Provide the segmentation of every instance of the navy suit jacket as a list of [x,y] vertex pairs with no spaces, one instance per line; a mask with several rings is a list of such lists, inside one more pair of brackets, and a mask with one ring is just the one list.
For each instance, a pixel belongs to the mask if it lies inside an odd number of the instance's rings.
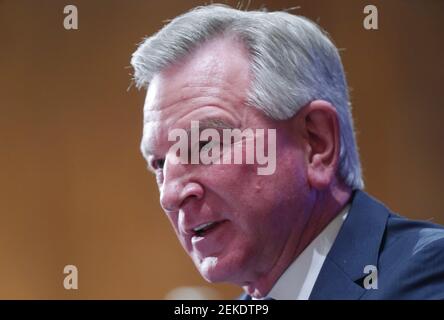
[[[327,299],[444,299],[444,227],[432,223],[409,220],[393,213],[381,203],[362,191],[355,191],[353,197],[349,213],[324,263],[310,296],[310,300]],[[377,280],[377,290],[366,285],[365,278],[370,275]],[[376,267],[377,273],[365,269],[367,265]],[[242,295],[241,299],[250,299],[249,295]]]

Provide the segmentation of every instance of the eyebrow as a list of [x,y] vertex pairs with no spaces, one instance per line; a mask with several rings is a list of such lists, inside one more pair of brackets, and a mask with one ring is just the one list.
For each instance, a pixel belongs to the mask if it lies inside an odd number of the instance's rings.
[[[194,120],[199,122],[199,131],[201,131],[205,129],[214,129],[219,130],[228,129],[232,129],[236,128],[236,126],[231,124],[225,120],[220,118],[205,118],[198,120]],[[154,151],[149,148],[144,144],[142,148],[142,152],[147,158],[150,157],[157,157]],[[183,128],[189,137],[191,133],[191,127],[187,128]],[[149,164],[148,167],[150,168]]]
[[[199,123],[199,129],[200,131],[206,129],[215,129],[219,130],[228,129],[233,129],[236,127],[235,126],[220,118],[206,118],[199,120],[195,120],[200,122]],[[189,134],[191,133],[191,128],[188,128],[184,130]]]

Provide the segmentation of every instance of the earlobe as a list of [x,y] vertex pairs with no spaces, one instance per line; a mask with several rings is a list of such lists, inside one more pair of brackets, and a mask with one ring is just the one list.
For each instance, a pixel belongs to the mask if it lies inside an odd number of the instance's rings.
[[333,180],[335,176],[338,164],[339,156],[339,124],[336,109],[328,102],[321,100],[316,100],[305,106],[302,114],[303,118],[307,148],[307,166],[308,170],[307,174],[309,183],[313,188],[321,190],[329,186]]

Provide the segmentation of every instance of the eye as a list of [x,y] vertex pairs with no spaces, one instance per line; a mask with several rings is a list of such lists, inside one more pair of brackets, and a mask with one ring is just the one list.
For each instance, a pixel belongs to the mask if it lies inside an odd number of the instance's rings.
[[163,169],[165,163],[165,159],[161,158],[163,159],[154,159],[151,163],[152,168],[155,170],[159,170]]
[[205,141],[207,140],[200,140],[199,143],[199,151],[200,151],[211,142],[211,140]]

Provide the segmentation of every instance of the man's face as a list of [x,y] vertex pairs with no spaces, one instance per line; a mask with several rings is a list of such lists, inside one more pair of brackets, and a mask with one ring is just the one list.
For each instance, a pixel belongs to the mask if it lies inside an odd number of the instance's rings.
[[[144,124],[142,149],[155,174],[160,192],[160,201],[181,243],[194,262],[203,277],[210,281],[222,281],[234,283],[244,286],[267,273],[278,264],[285,264],[293,258],[308,216],[307,201],[309,192],[306,180],[306,161],[296,129],[289,125],[289,121],[274,121],[256,109],[244,105],[251,78],[248,54],[242,46],[233,40],[219,39],[205,44],[183,62],[167,69],[155,76],[148,89],[144,110]],[[168,132],[176,128],[189,129],[192,121],[223,124],[223,126],[241,129],[276,129],[276,171],[270,175],[258,175],[258,164],[173,164],[171,160],[175,155],[169,149],[176,141],[168,141]],[[195,228],[210,223],[207,229],[200,231]]]

